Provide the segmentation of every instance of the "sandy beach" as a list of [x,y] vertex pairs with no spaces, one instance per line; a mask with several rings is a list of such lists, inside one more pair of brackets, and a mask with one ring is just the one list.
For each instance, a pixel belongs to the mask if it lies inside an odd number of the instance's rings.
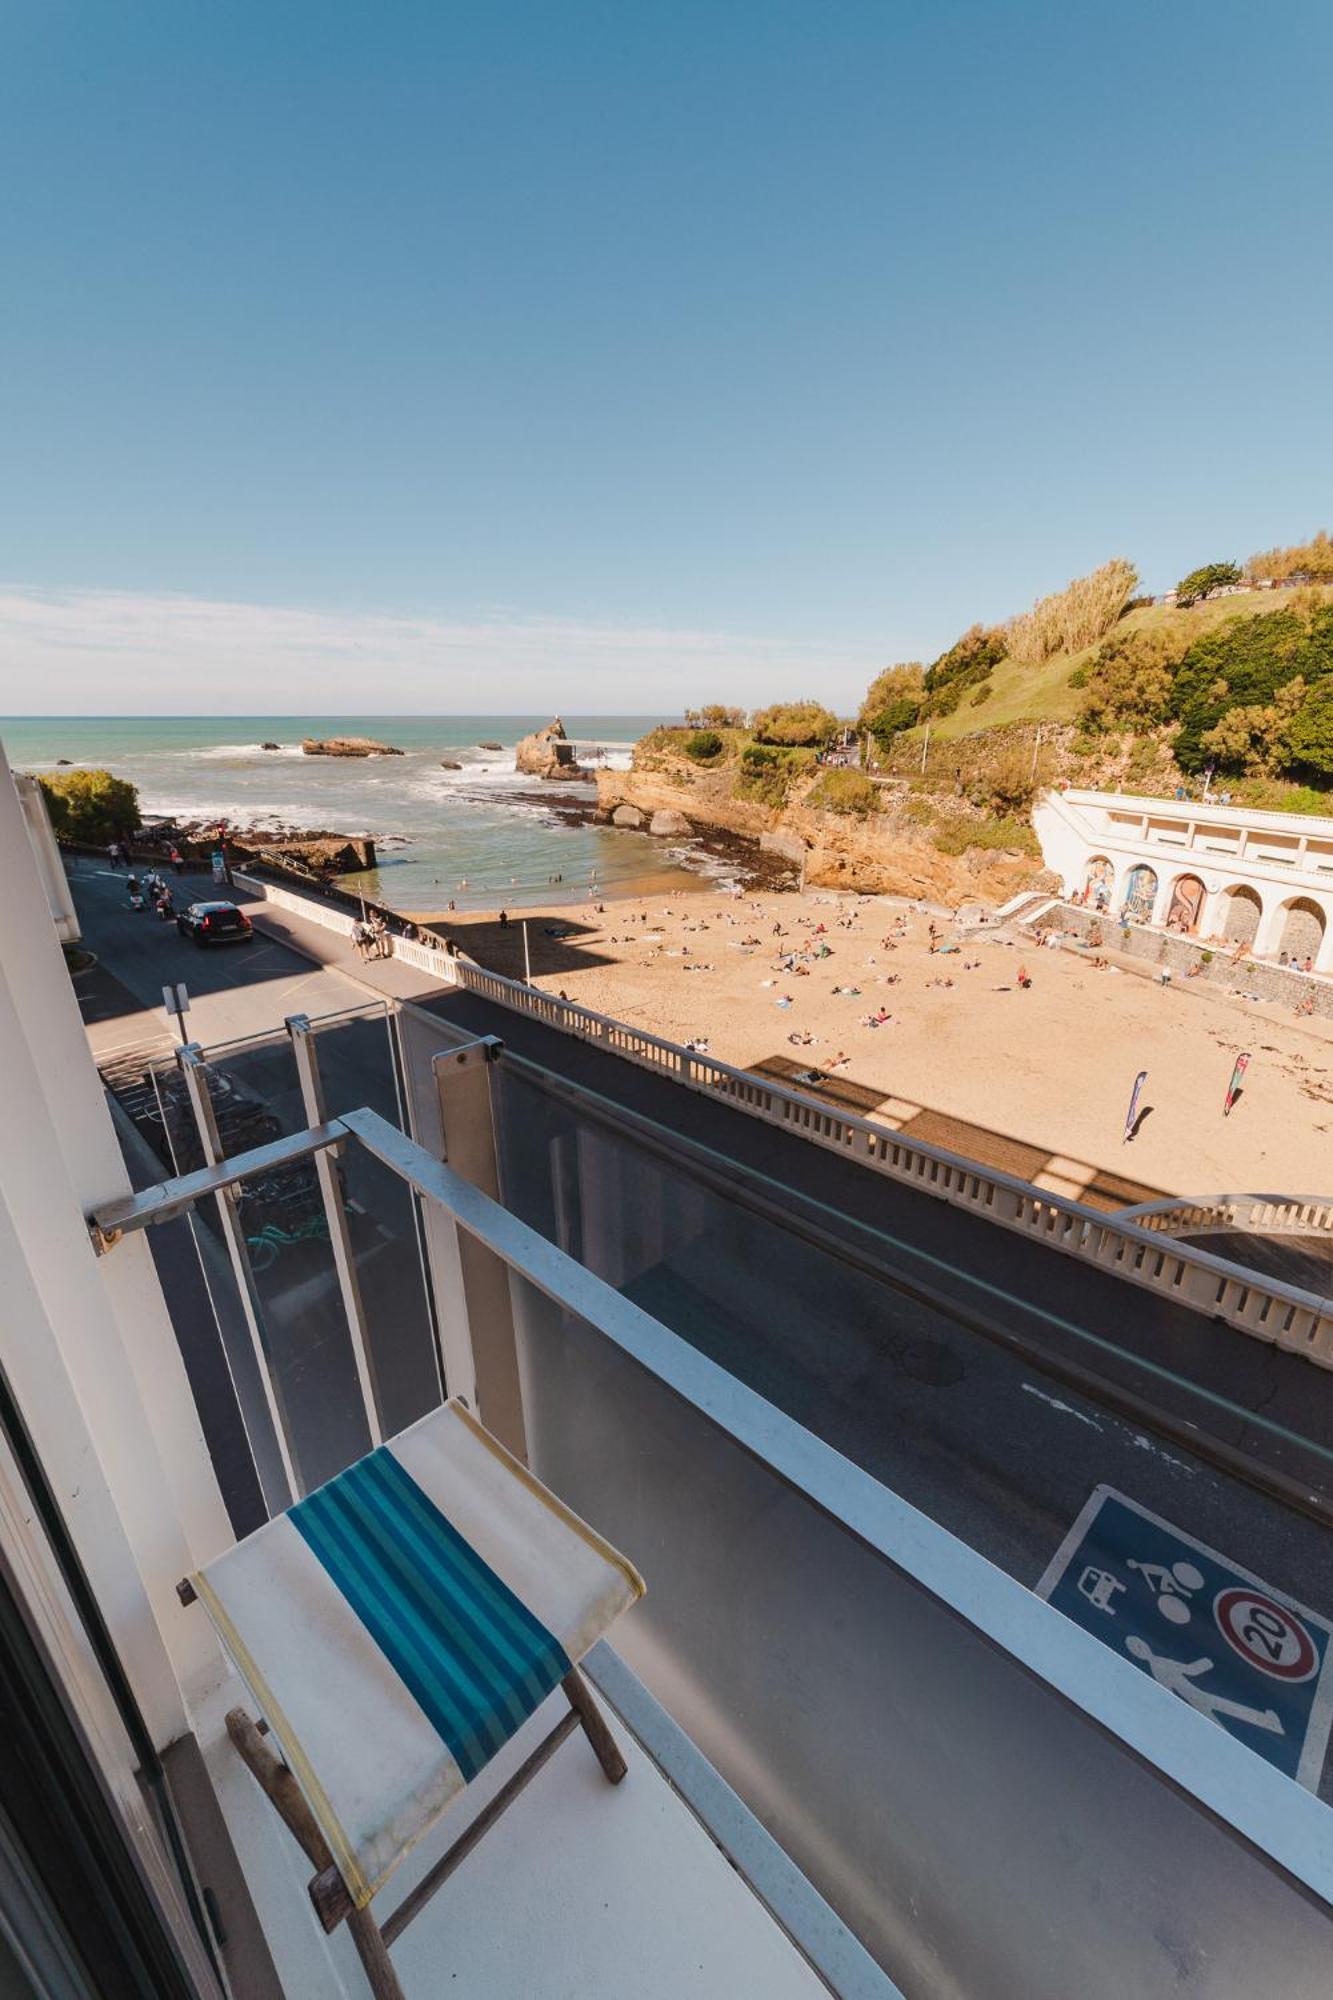
[[[1181,980],[1165,987],[1141,971],[1096,968],[1085,956],[981,931],[897,899],[807,894],[681,894],[525,912],[534,984],[677,1041],[703,1043],[713,1056],[788,1080],[817,1069],[816,1090],[852,1110],[1059,1191],[1114,1207],[1159,1193],[1329,1192],[1333,1121],[1333,1028],[1271,1004],[1249,1003]],[[454,919],[459,943],[487,965],[522,977],[524,944],[519,923]],[[1121,1137],[1134,1076],[1148,1070],[1138,1134],[1126,1145]],[[1243,1050],[1252,1056],[1242,1095],[1227,1118],[1222,1106],[1235,1058]]]

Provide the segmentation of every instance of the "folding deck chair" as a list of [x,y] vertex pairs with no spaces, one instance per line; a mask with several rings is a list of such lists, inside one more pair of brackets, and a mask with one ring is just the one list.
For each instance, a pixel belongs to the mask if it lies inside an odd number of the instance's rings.
[[[636,1570],[532,1476],[459,1402],[452,1400],[303,1499],[181,1585],[182,1598],[201,1600],[261,1713],[258,1724],[241,1708],[227,1715],[228,1735],[316,1870],[308,1891],[326,1932],[346,1919],[376,2000],[403,2000],[388,1948],[567,1736],[581,1726],[610,1782],[619,1784],[627,1767],[576,1663],[645,1588]],[[381,1926],[368,1906],[401,1860],[558,1685],[570,1708],[491,1801]]]

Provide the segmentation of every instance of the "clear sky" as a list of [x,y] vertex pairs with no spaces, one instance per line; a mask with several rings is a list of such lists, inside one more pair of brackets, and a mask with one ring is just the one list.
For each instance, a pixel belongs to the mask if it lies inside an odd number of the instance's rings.
[[880,663],[936,654],[975,618],[999,619],[1116,552],[1162,589],[1187,568],[1333,526],[1333,263],[1328,254],[1333,13],[1326,0],[1256,9],[1221,0],[1143,4],[677,0],[657,4],[420,0],[8,0],[0,35],[0,711],[640,709],[811,692],[848,706]]

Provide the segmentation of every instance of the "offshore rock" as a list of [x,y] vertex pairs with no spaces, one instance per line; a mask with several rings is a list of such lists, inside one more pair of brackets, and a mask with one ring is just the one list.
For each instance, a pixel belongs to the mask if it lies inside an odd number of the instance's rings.
[[280,751],[281,747],[279,743],[271,741],[266,741],[260,744],[261,751],[270,752]]
[[515,771],[519,773],[544,779],[576,779],[590,775],[577,764],[573,744],[568,741],[562,720],[558,716],[547,727],[521,740],[516,749]]
[[304,754],[310,756],[325,756],[349,758],[365,758],[382,755],[399,756],[404,754],[402,750],[371,739],[355,737],[337,737],[330,739],[304,738],[301,748]]
[[456,771],[462,770],[463,766],[460,762],[448,760],[441,760],[440,768],[445,770]]

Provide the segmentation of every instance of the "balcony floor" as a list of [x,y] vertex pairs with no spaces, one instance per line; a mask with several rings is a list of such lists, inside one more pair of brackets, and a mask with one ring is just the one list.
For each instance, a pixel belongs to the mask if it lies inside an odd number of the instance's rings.
[[[828,2000],[825,1986],[618,1718],[610,1718],[630,1768],[620,1787],[609,1787],[580,1732],[568,1740],[399,1940],[392,1959],[411,2000],[662,2000]],[[364,1976],[345,1932],[327,1939],[317,1925],[305,1890],[311,1871],[226,1738],[222,1718],[232,1705],[252,1706],[239,1682],[231,1678],[194,1712],[197,1737],[288,2000],[367,2000]],[[385,1918],[555,1721],[563,1704],[558,1694],[538,1712],[385,1887],[376,1909]]]

